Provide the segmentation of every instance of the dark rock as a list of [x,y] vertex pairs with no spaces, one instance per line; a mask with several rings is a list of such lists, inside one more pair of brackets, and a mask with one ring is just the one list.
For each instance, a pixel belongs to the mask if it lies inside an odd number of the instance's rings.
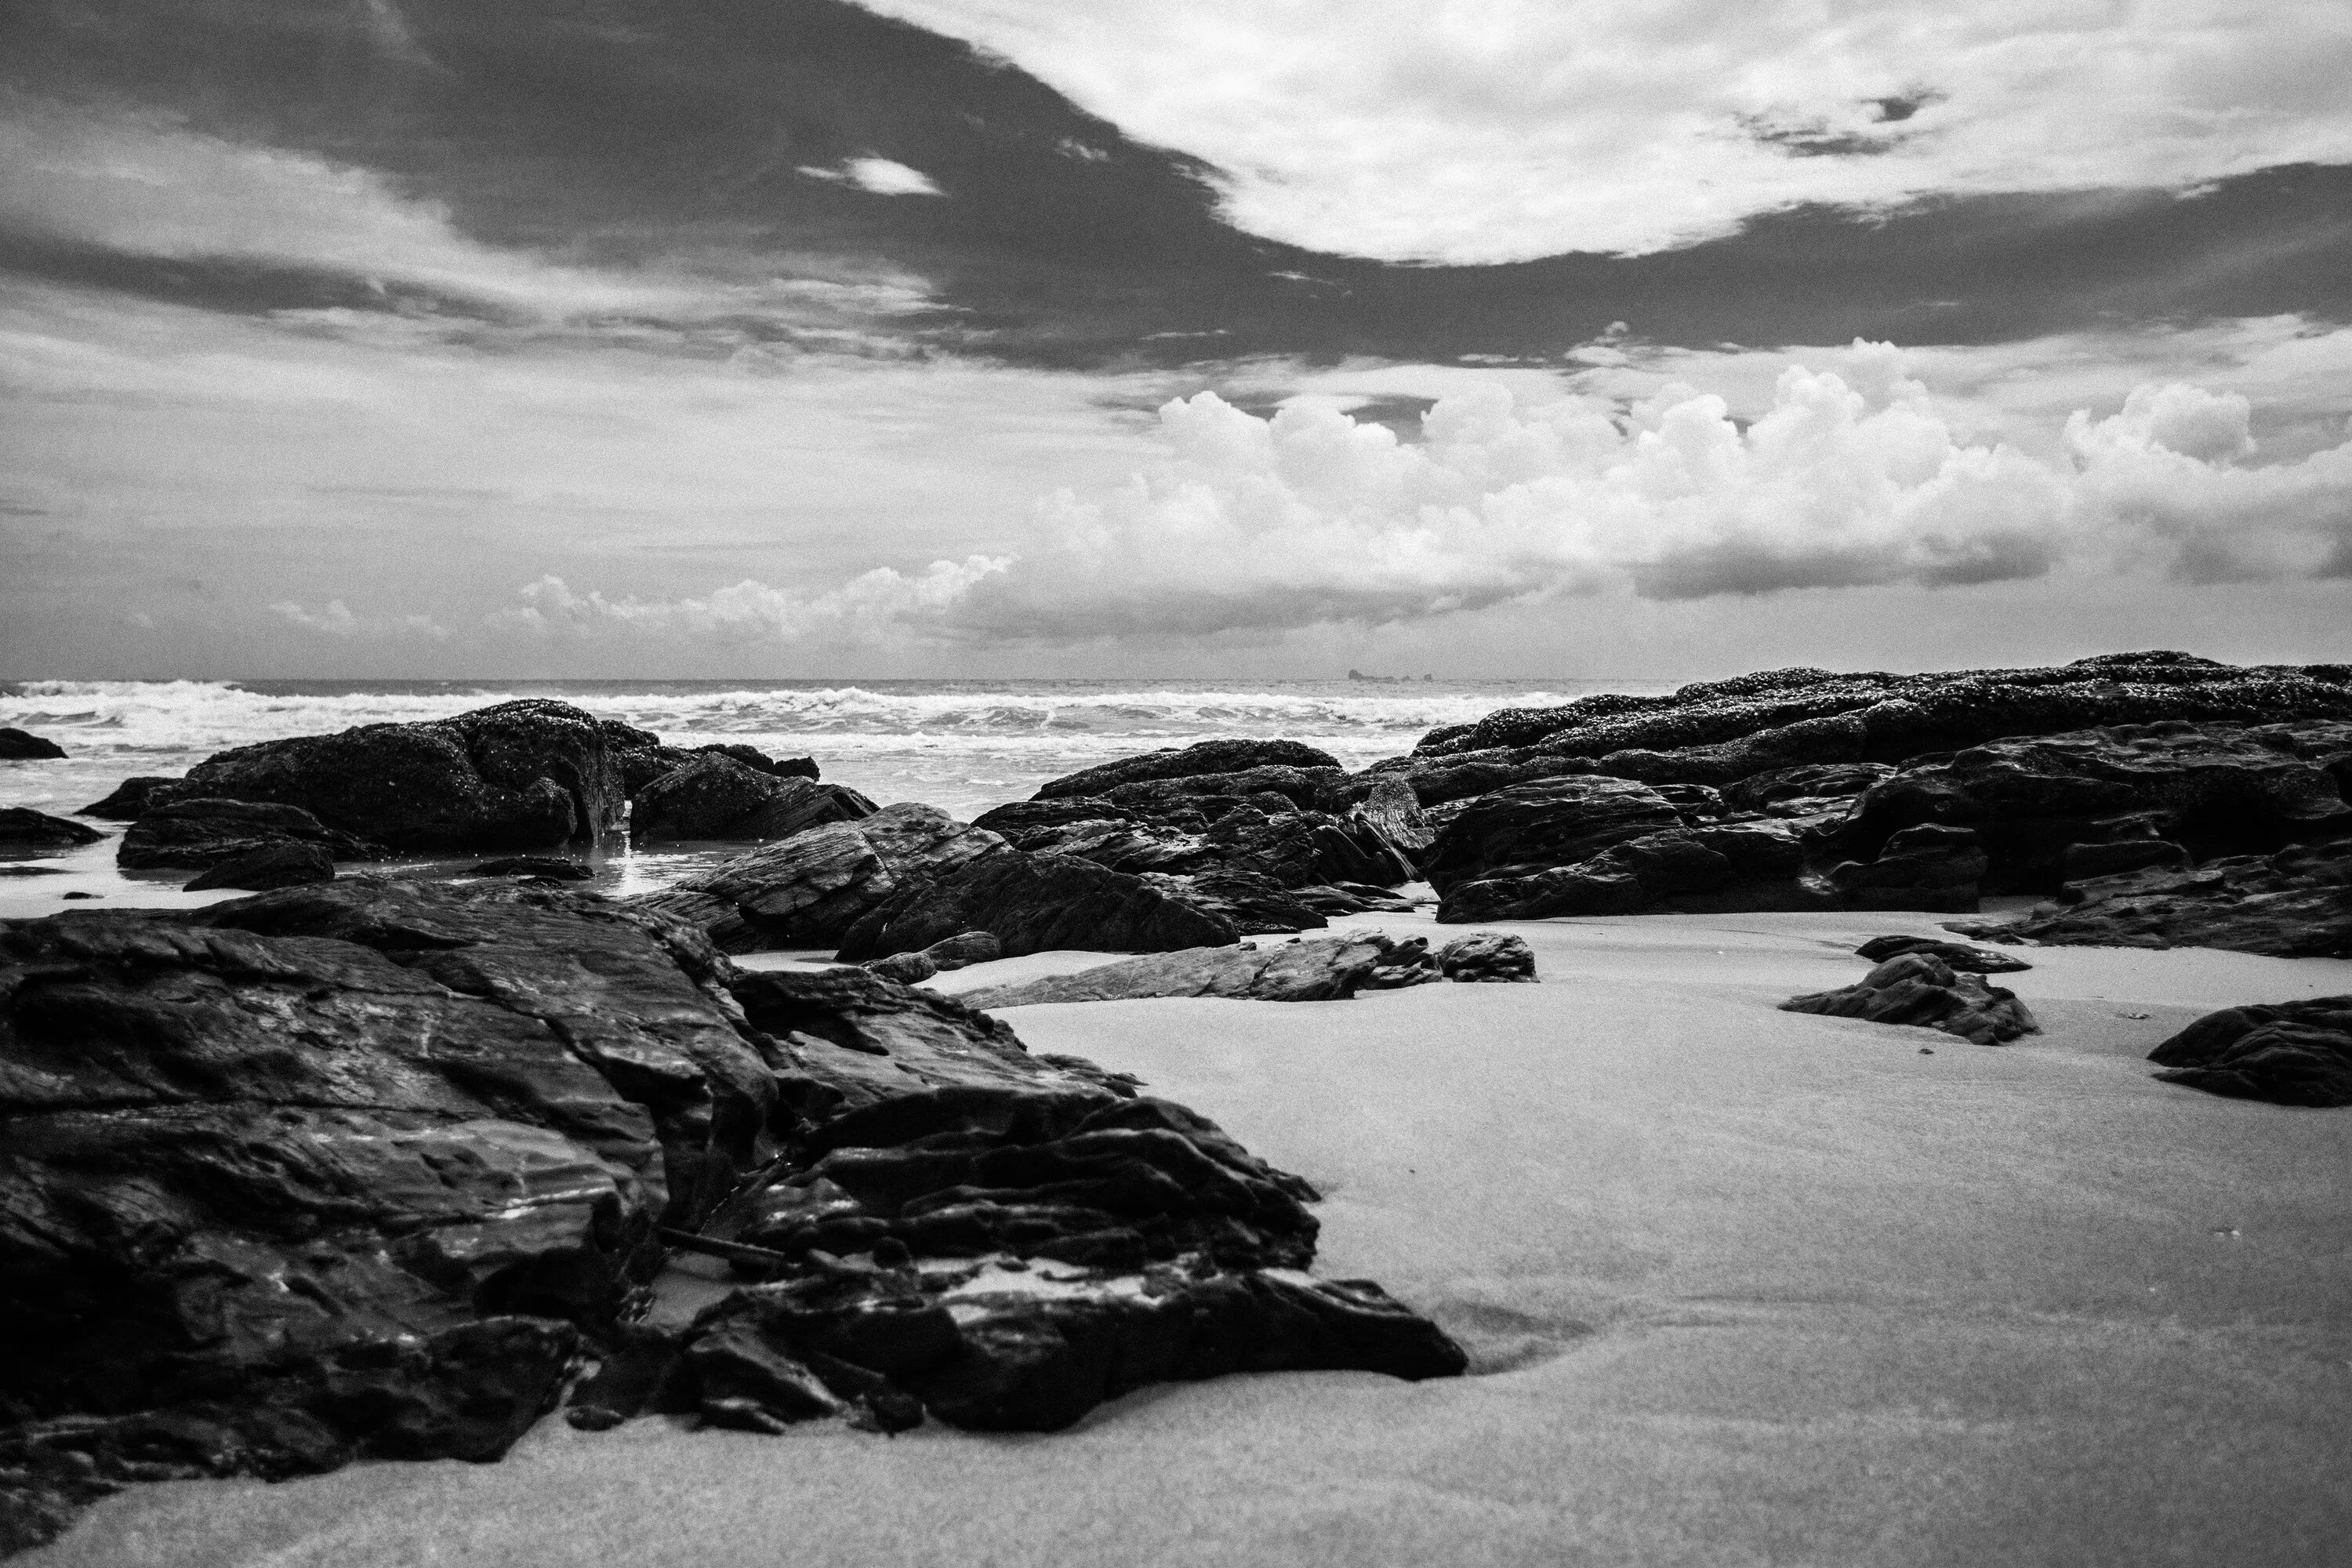
[[1868,940],[1855,950],[1857,955],[1875,964],[1906,952],[1922,952],[1937,959],[1955,971],[1982,973],[2013,973],[2030,970],[2032,965],[2016,957],[1987,948],[1923,937],[1902,935],[1887,935]]
[[1246,800],[1265,813],[1345,805],[1346,775],[1340,769],[1268,765],[1234,773],[1141,780],[1111,786],[1103,798],[1157,816],[1187,806],[1208,811],[1215,801]]
[[1390,989],[1437,981],[1444,977],[1423,938],[1396,940],[1376,931],[1331,938],[1297,939],[1287,942],[1197,949],[1153,954],[1076,972],[964,993],[959,999],[971,1006],[987,1009],[1058,1003],[1151,997],[1209,997],[1279,1002],[1342,1000],[1367,989]]
[[245,855],[218,863],[184,884],[184,891],[226,889],[258,891],[331,880],[335,878],[335,862],[327,849],[314,843],[289,840],[273,843]]
[[565,858],[544,856],[514,856],[484,860],[467,868],[466,875],[476,877],[504,877],[534,878],[562,881],[582,881],[591,879],[594,874],[592,868],[580,861]]
[[860,966],[879,977],[908,985],[919,984],[940,973],[940,965],[924,951],[894,953],[883,958],[869,961]]
[[1008,803],[995,807],[973,819],[972,826],[997,833],[1015,847],[1026,850],[1048,847],[1056,831],[1079,823],[1134,823],[1147,820],[1140,811],[1094,796],[1079,795]]
[[1308,900],[1312,889],[1288,889],[1267,876],[1218,867],[1184,876],[1142,872],[1141,879],[1150,886],[1215,920],[1228,922],[1236,936],[1286,933],[1325,928],[1328,923],[1324,911]]
[[1182,749],[1163,750],[1117,760],[1052,780],[1034,793],[1039,802],[1064,797],[1106,795],[1118,786],[1139,782],[1182,779],[1208,775],[1228,775],[1265,768],[1339,770],[1338,761],[1319,749],[1293,741],[1237,738],[1205,741]]
[[30,850],[40,851],[71,847],[96,842],[104,835],[84,825],[23,807],[0,807],[0,852]]
[[220,798],[176,798],[148,812],[131,826],[117,847],[116,861],[123,869],[183,868],[208,869],[267,851],[294,846],[316,847],[333,859],[376,859],[388,854],[383,847],[331,828],[299,807]]
[[175,791],[180,791],[184,781],[177,778],[142,775],[126,779],[103,799],[79,809],[77,814],[110,820],[130,821],[165,803]]
[[[814,828],[740,856],[635,901],[700,927],[722,951],[736,952],[837,943],[856,921],[909,882],[927,881],[1005,846],[997,835],[961,823],[931,806],[902,803],[860,819]],[[921,946],[970,928],[937,932]]]
[[404,850],[531,849],[598,836],[623,826],[628,790],[614,737],[648,735],[600,721],[566,702],[526,698],[437,721],[366,725],[335,734],[266,742],[218,753],[189,771],[186,794],[299,806],[328,826]]
[[857,920],[844,937],[839,958],[848,963],[918,949],[964,931],[987,931],[997,937],[1006,957],[1055,949],[1151,952],[1229,944],[1237,936],[1228,922],[1171,897],[1145,880],[1083,860],[1056,855],[1029,855],[1005,847],[981,856],[949,872],[904,885]]
[[856,821],[876,814],[874,804],[853,789],[755,770],[729,756],[704,756],[650,783],[632,802],[630,831],[633,840],[777,840],[829,823]]
[[1834,907],[1841,900],[1836,890],[1803,876],[1804,855],[1797,836],[1788,824],[1769,821],[1669,829],[1622,840],[1584,860],[1525,875],[1454,881],[1441,899],[1436,919],[1446,924],[1494,920],[1659,912],[1717,912]]
[[1890,836],[1873,862],[1841,862],[1829,869],[1826,879],[1840,892],[1844,907],[1874,910],[1908,910],[1972,912],[1979,907],[1979,884],[1990,863],[1974,829],[1924,822]]
[[45,865],[0,865],[0,878],[28,878],[66,874],[67,868]]
[[26,760],[43,760],[63,758],[68,754],[63,748],[53,742],[16,728],[0,727],[0,761]]
[[1725,785],[1720,794],[1725,805],[1731,809],[1791,818],[1813,818],[1832,810],[1844,812],[1858,796],[1895,772],[1894,765],[1869,762],[1801,765],[1759,773]]
[[1309,886],[1291,890],[1289,896],[1323,915],[1372,912],[1410,912],[1419,907],[1411,898],[1360,883],[1336,883]]
[[1314,811],[1290,811],[1270,816],[1245,805],[1220,816],[1204,836],[1228,868],[1262,874],[1288,888],[1350,881],[1386,889],[1413,879],[1417,873],[1412,860],[1388,841],[1374,826],[1360,817],[1346,818]]
[[2168,1068],[2157,1078],[2218,1094],[2294,1106],[2334,1107],[2352,1105],[2352,995],[2336,995],[2231,1008],[2203,1016],[2159,1045],[2147,1058]]
[[1663,797],[1643,784],[1612,777],[1587,775],[1562,777],[1511,786],[1477,798],[1444,823],[1425,857],[1426,878],[1442,897],[1459,882],[1527,877],[1588,860],[1619,843],[1685,825],[1685,818]]
[[1446,980],[1465,983],[1537,983],[1535,956],[1525,940],[1516,935],[1492,932],[1473,932],[1455,939],[1438,951],[1435,958]]
[[1491,751],[1434,757],[1413,756],[1378,764],[1332,788],[1336,796],[1351,801],[1368,798],[1382,778],[1396,778],[1412,789],[1424,810],[1466,800],[1516,785],[1553,778],[1594,773],[1601,771],[1597,762],[1590,758],[1549,756],[1508,748]]
[[101,895],[81,890],[68,890],[60,895],[61,899],[70,900],[92,900],[100,899]]
[[1933,1027],[1982,1045],[2001,1044],[2040,1028],[2029,1011],[2011,991],[1990,985],[1978,974],[1957,973],[1938,957],[1924,952],[1906,952],[1879,963],[1856,985],[1794,997],[1780,1005],[1782,1010],[1863,1019],[1870,1022]]
[[782,778],[801,778],[814,781],[822,777],[819,764],[811,757],[782,759],[772,758],[746,744],[730,743],[713,743],[692,749],[695,754],[727,758],[758,772]]
[[2154,870],[2066,885],[2057,903],[2041,905],[2021,918],[1946,923],[1959,934],[1991,942],[2158,948],[2201,946],[2285,957],[2352,956],[2352,841],[2290,847],[2270,856],[2223,858],[2186,871]]
[[996,961],[1003,956],[1003,945],[993,934],[984,931],[973,931],[958,934],[933,943],[922,951],[935,964],[938,972],[949,972],[982,963]]

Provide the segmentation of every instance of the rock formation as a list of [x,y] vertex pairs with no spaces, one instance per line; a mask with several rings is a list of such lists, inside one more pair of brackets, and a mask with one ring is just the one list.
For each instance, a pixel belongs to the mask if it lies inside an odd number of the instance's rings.
[[2202,946],[2284,957],[2352,956],[2352,840],[2289,847],[2272,855],[2222,858],[2183,871],[2158,869],[2068,883],[2057,901],[2038,906],[2021,918],[1946,922],[1957,934],[1991,942],[2160,948]]
[[0,727],[0,761],[59,759],[68,756],[66,751],[54,742],[16,728]]
[[2001,1044],[2040,1028],[2030,1012],[2012,992],[1990,985],[1977,973],[1957,973],[1940,959],[1926,952],[1905,952],[1878,963],[1860,983],[1835,990],[1796,996],[1780,1005],[1782,1010],[1934,1028],[1983,1045]]
[[84,825],[23,807],[0,807],[0,853],[44,852],[73,847],[98,841],[104,835]]
[[377,860],[389,853],[383,847],[326,826],[309,812],[295,806],[200,796],[177,799],[147,811],[131,825],[117,847],[116,861],[123,869],[186,868],[207,869],[270,851],[298,846],[321,850],[330,859]]
[[1345,1000],[1363,990],[1393,989],[1438,981],[1445,976],[1423,938],[1396,940],[1379,932],[1355,932],[1346,936],[1194,949],[1143,956],[1073,973],[968,992],[958,998],[971,1006],[987,1009],[1058,1003],[1152,997],[1204,997],[1280,1002]]
[[636,843],[672,840],[774,840],[829,823],[854,821],[874,815],[877,807],[863,795],[844,786],[819,784],[808,778],[755,769],[724,754],[698,757],[685,766],[656,777],[631,800],[629,835]]
[[141,774],[125,780],[105,797],[79,809],[76,814],[110,820],[133,821],[152,806],[164,803],[183,782],[177,778]]
[[184,891],[226,889],[258,891],[331,880],[336,874],[333,858],[326,848],[316,843],[289,839],[274,842],[230,859],[220,861],[184,885]]
[[1507,933],[1473,932],[1455,939],[1438,951],[1435,958],[1445,979],[1464,983],[1534,983],[1538,981],[1534,953],[1523,938]]
[[1855,954],[1875,964],[1904,953],[1921,952],[1936,958],[1955,971],[1981,973],[2014,973],[2030,970],[2033,965],[2015,956],[1987,948],[1917,936],[1890,935],[1870,939],[1855,949]]
[[963,931],[984,931],[997,937],[1006,957],[1060,948],[1144,952],[1231,944],[1237,937],[1230,923],[1173,896],[1144,879],[1066,856],[1024,853],[1006,847],[970,860],[952,871],[909,881],[861,916],[844,936],[838,957],[848,963],[918,950]]
[[2201,1017],[2158,1046],[2147,1058],[2169,1068],[2156,1075],[2158,1079],[2222,1095],[2296,1106],[2336,1107],[2352,1105],[2352,995],[2336,995],[2231,1008]]
[[[1286,740],[1222,739],[1202,742],[1185,748],[1166,750],[1128,757],[1051,780],[1034,793],[1036,800],[1106,795],[1121,785],[1159,781],[1234,775],[1263,769],[1318,770],[1340,771],[1337,759],[1315,747]],[[1203,790],[1192,793],[1211,794],[1249,793],[1245,790]]]
[[1002,943],[987,931],[969,931],[944,939],[919,951],[906,952],[867,962],[861,967],[881,977],[905,984],[918,984],[940,973],[952,972],[978,963],[992,962],[1003,956]]

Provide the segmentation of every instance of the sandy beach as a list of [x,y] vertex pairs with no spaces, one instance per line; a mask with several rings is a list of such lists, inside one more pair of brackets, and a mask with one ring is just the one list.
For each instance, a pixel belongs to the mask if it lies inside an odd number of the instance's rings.
[[[502,1464],[373,1464],[293,1483],[182,1482],[131,1489],[26,1562],[47,1568],[465,1564],[1086,1563],[2305,1564],[2344,1560],[2352,1521],[2341,1456],[2352,1446],[2352,1122],[2338,1113],[2222,1100],[2153,1081],[2145,1051],[2196,1016],[2230,1004],[2352,991],[2352,963],[2189,951],[2036,949],[2014,984],[2045,1030],[2011,1047],[1981,1047],[1932,1032],[1776,1012],[1783,997],[1858,979],[1855,942],[1887,931],[1938,932],[1931,916],[1752,914],[1506,922],[1538,951],[1541,985],[1434,985],[1318,1005],[1163,999],[1018,1008],[1005,1014],[1034,1050],[1080,1053],[1196,1108],[1324,1192],[1319,1273],[1375,1278],[1471,1351],[1472,1376],[1413,1385],[1364,1373],[1276,1374],[1143,1390],[1053,1436],[975,1436],[932,1424],[895,1440],[818,1423],[780,1437],[703,1430],[656,1416],[593,1436],[546,1420]],[[1090,955],[1046,952],[940,977],[956,990],[1087,963]],[[1423,918],[1345,921],[1409,933]]]

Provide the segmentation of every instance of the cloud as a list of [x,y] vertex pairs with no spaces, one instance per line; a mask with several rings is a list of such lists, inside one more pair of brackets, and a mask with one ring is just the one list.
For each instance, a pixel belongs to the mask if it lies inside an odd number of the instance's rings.
[[[340,638],[362,637],[420,637],[436,641],[446,641],[451,634],[427,615],[365,616],[354,614],[341,598],[330,599],[321,612],[312,613],[296,601],[279,601],[268,605],[269,611],[289,624],[308,631]],[[152,621],[139,616],[133,621],[149,626]]]
[[876,9],[971,40],[1017,63],[1142,142],[1180,149],[1218,167],[1225,216],[1250,233],[1342,255],[1462,263],[1523,259],[1576,250],[1651,252],[1733,232],[1746,217],[1808,202],[1880,207],[1927,195],[2191,186],[2273,164],[2352,162],[2352,16],[2336,0],[2297,0],[2241,7],[2079,5],[2054,10],[2037,0],[1969,0],[1931,7],[1882,0],[1839,6],[1833,26],[1806,0],[1629,6],[1595,0],[1503,0],[1475,6],[1358,0],[1337,26],[1329,7],[1216,0],[1179,7],[1127,0],[1039,6],[1009,0],[876,0]]
[[796,170],[802,174],[823,180],[849,184],[872,194],[890,195],[919,195],[942,197],[945,194],[928,175],[903,163],[884,158],[869,156],[849,159],[835,169],[803,164]]
[[962,562],[937,561],[922,573],[909,575],[887,567],[869,571],[834,590],[810,595],[747,579],[703,596],[668,599],[609,598],[600,592],[574,593],[561,577],[547,575],[517,590],[523,604],[498,613],[494,623],[542,634],[588,635],[613,630],[735,645],[809,639],[852,642],[935,619],[988,576],[1006,569],[1007,558],[973,556]]

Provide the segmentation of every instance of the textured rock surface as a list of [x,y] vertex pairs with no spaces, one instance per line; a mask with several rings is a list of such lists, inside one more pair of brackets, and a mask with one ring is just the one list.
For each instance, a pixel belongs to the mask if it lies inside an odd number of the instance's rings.
[[827,823],[854,821],[874,815],[877,808],[865,796],[844,786],[822,784],[809,778],[754,769],[730,755],[709,755],[656,778],[634,797],[629,823],[632,840],[768,840],[782,838]]
[[1005,957],[1062,948],[1141,952],[1230,944],[1237,934],[1227,921],[1193,906],[1143,879],[1076,858],[1048,854],[1032,855],[1004,847],[979,857],[943,875],[910,881],[858,919],[844,938],[838,957],[850,963],[915,950],[964,931],[985,931],[998,938]]
[[1538,981],[1534,953],[1523,938],[1507,933],[1474,932],[1456,938],[1437,952],[1436,960],[1446,979],[1465,983],[1534,983]]
[[1882,962],[1855,985],[1794,997],[1780,1005],[1782,1010],[1863,1019],[1872,1022],[1931,1027],[1983,1045],[2000,1044],[2040,1029],[2031,1013],[2011,991],[1990,985],[1976,973],[1958,973],[1932,954],[1909,952]]
[[165,801],[181,789],[184,781],[173,777],[142,775],[126,779],[104,798],[79,809],[76,815],[129,822]]
[[1705,911],[1805,909],[1832,906],[1841,900],[1837,890],[1805,879],[1804,852],[1796,831],[1785,822],[1759,821],[1719,826],[1673,828],[1623,839],[1580,861],[1536,872],[1454,881],[1444,891],[1435,918],[1445,923],[1558,916],[1632,914],[1664,910]]
[[1828,868],[1826,879],[1846,906],[1858,909],[1973,911],[1978,908],[1980,883],[1990,863],[1977,832],[1971,828],[1928,822],[1907,827],[1887,837],[1872,861],[1841,861]]
[[2057,903],[2041,905],[2021,918],[1946,923],[1958,934],[1992,942],[2158,948],[2204,946],[2284,957],[2352,956],[2352,842],[2339,841],[2285,848],[2271,856],[2222,858],[2187,871],[2155,870],[2069,884]]
[[0,807],[0,853],[14,851],[43,851],[71,847],[98,841],[103,835],[88,826],[22,807]]
[[317,847],[334,859],[375,859],[387,854],[384,847],[326,826],[309,812],[289,805],[210,797],[179,798],[148,811],[131,826],[117,847],[116,863],[126,869],[173,868],[205,869],[293,845]]
[[[853,822],[828,824],[726,861],[637,902],[677,916],[700,928],[726,952],[837,943],[853,923],[906,883],[944,875],[1004,845],[997,835],[958,821],[932,806],[902,803]],[[938,931],[931,941],[957,933]]]
[[331,880],[335,875],[335,863],[329,850],[316,843],[284,840],[216,864],[184,884],[184,891],[230,889],[258,891]]
[[[1295,741],[1244,739],[1208,740],[1182,749],[1169,749],[1117,760],[1050,781],[1034,793],[1036,800],[1105,795],[1120,784],[1233,774],[1267,768],[1339,770],[1338,760],[1318,749]],[[1236,793],[1204,790],[1197,793]]]
[[[1219,868],[1183,876],[1148,872],[1139,874],[1148,885],[1213,919],[1227,922],[1237,936],[1285,933],[1325,928],[1328,923],[1325,911],[1311,900],[1316,889],[1287,889],[1268,876]],[[1361,900],[1349,900],[1351,910]]]
[[1481,796],[1444,823],[1425,857],[1426,878],[1441,897],[1463,881],[1520,878],[1585,861],[1622,842],[1685,825],[1685,817],[1658,792],[1638,782],[1605,776],[1573,775],[1512,786]]
[[1393,989],[1445,978],[1423,938],[1395,940],[1377,931],[1345,936],[1190,950],[1149,955],[1074,973],[967,992],[959,998],[971,1006],[990,1009],[1045,1004],[1150,997],[1210,997],[1265,1001],[1321,1001],[1349,999],[1361,990]]
[[1917,936],[1890,935],[1871,939],[1855,949],[1856,955],[1876,963],[1906,952],[1921,952],[1936,958],[1955,971],[1981,973],[2014,973],[2030,970],[2033,965],[2019,958],[1992,949]]
[[2158,1079],[2223,1095],[2297,1106],[2335,1107],[2352,1105],[2352,995],[2337,995],[2226,1009],[2200,1018],[2152,1050],[2148,1059],[2168,1068]]
[[627,789],[614,736],[644,733],[605,724],[568,703],[525,698],[437,721],[366,725],[334,734],[266,742],[217,753],[189,771],[183,797],[194,795],[299,806],[327,826],[404,850],[530,849],[598,837],[623,825]]
[[66,751],[56,742],[16,728],[0,726],[0,761],[58,759],[67,756]]
[[968,931],[937,942],[919,951],[897,953],[866,963],[861,967],[878,976],[906,984],[914,985],[935,975],[1003,957],[1002,943],[987,931]]

